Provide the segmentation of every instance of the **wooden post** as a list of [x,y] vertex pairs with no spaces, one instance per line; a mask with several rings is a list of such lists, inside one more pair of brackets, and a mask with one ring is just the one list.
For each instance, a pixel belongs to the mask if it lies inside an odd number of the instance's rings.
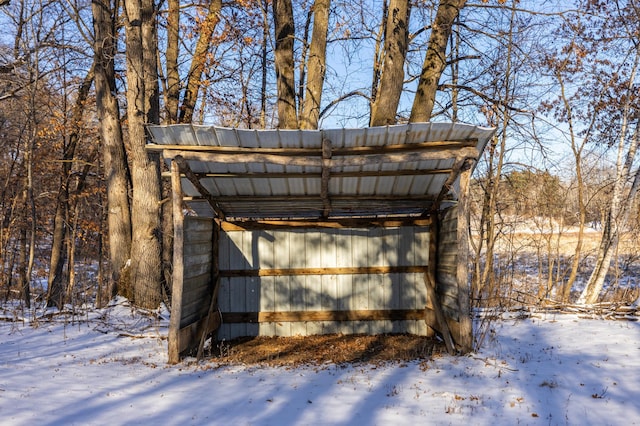
[[471,163],[463,169],[460,175],[460,188],[458,196],[458,207],[457,230],[458,243],[457,266],[456,276],[458,285],[459,329],[459,336],[457,336],[457,342],[464,353],[470,352],[473,348],[473,330],[470,306],[470,285],[468,275],[469,247],[469,186],[471,174]]
[[180,347],[179,336],[182,308],[183,280],[184,260],[183,256],[184,238],[184,221],[182,205],[183,197],[179,165],[175,161],[171,161],[171,186],[174,234],[173,247],[173,267],[172,290],[172,298],[168,337],[168,363],[174,364],[179,362],[179,349]]
[[321,184],[321,196],[323,204],[323,217],[328,219],[331,209],[331,203],[329,197],[330,164],[332,155],[332,148],[331,141],[327,139],[323,139],[322,144],[322,161]]

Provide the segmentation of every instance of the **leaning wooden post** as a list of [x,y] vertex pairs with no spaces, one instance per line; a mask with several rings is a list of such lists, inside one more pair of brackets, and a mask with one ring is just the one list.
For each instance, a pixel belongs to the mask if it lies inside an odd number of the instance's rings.
[[468,273],[469,253],[469,187],[472,169],[473,161],[469,158],[465,167],[463,167],[459,180],[458,208],[457,227],[458,248],[456,277],[458,285],[459,331],[459,335],[456,340],[462,352],[466,353],[473,350],[473,334],[470,304],[470,286]]
[[[427,298],[431,303],[436,319],[438,330],[442,335],[448,353],[452,355],[456,353],[455,343],[452,336],[438,296],[436,290],[437,260],[438,234],[439,221],[438,218],[438,212],[433,212],[429,240],[429,250],[428,269],[424,274],[424,279],[427,292]],[[427,323],[428,327],[431,324]]]
[[179,165],[176,161],[171,161],[171,189],[174,231],[173,250],[173,267],[172,290],[172,298],[168,337],[168,363],[173,364],[178,363],[180,359],[180,349],[179,334],[181,318],[182,304],[184,257],[183,259],[184,236],[183,228],[184,226],[184,220],[182,208],[183,198]]

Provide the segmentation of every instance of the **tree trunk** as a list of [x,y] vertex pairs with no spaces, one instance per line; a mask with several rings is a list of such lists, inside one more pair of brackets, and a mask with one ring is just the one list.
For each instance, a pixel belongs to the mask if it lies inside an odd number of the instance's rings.
[[222,0],[210,0],[207,17],[202,24],[200,30],[200,35],[196,44],[196,48],[192,59],[182,103],[179,120],[180,123],[191,123],[193,119],[193,115],[201,84],[201,80],[207,58],[207,53],[209,49],[214,31],[220,19],[220,13],[222,6]]
[[[596,302],[604,285],[604,281],[608,272],[619,238],[619,228],[626,220],[630,204],[635,197],[629,195],[624,199],[624,192],[626,184],[632,176],[631,169],[634,163],[638,146],[638,131],[640,130],[637,126],[627,149],[627,135],[629,123],[634,112],[630,102],[631,95],[635,89],[635,80],[638,67],[640,63],[640,48],[636,48],[635,59],[630,73],[628,91],[621,115],[620,134],[618,144],[618,151],[616,165],[616,180],[614,185],[611,203],[606,219],[594,269],[584,289],[579,298],[578,303],[583,304],[592,304]],[[636,170],[631,195],[636,193],[640,170]]]
[[433,24],[422,70],[413,104],[409,121],[412,122],[423,122],[430,121],[435,101],[436,93],[440,77],[446,65],[446,49],[453,25],[461,10],[464,6],[467,0],[442,0],[439,4],[434,24]]
[[326,50],[329,16],[330,0],[316,0],[314,3],[314,15],[312,37],[309,49],[308,66],[308,76],[305,93],[301,110],[300,125],[300,129],[317,129],[319,120],[321,104],[321,98],[324,82],[326,70]]
[[54,219],[54,225],[48,282],[47,307],[55,306],[61,309],[64,303],[65,277],[63,273],[67,250],[65,246],[67,239],[69,216],[69,186],[71,177],[72,165],[78,141],[84,106],[94,79],[94,67],[92,66],[85,77],[79,89],[71,117],[71,130],[62,155],[62,171],[56,203],[56,209]]
[[166,74],[165,105],[167,112],[167,118],[168,124],[173,124],[178,123],[178,111],[180,91],[180,80],[178,68],[179,40],[179,17],[180,13],[179,6],[179,0],[168,0],[167,29],[166,64]]
[[294,129],[298,128],[297,112],[295,94],[294,67],[294,57],[293,52],[295,32],[292,4],[291,0],[273,0],[273,12],[275,28],[275,65],[278,99],[277,98],[278,119],[279,121],[278,128],[285,129]]
[[157,46],[154,4],[152,0],[125,0],[126,59],[127,65],[127,103],[128,131],[131,148],[133,193],[132,208],[132,233],[131,262],[129,274],[133,290],[134,305],[145,308],[156,308],[161,300],[161,224],[159,211],[160,191],[159,163],[150,157],[145,150],[146,139],[145,124],[158,123],[158,95],[156,59]]
[[131,250],[131,215],[128,195],[131,183],[120,120],[120,111],[116,93],[114,58],[116,50],[115,42],[117,37],[116,25],[117,7],[109,0],[94,0],[92,4],[95,38],[94,50],[95,58],[95,84],[97,113],[99,120],[99,131],[102,142],[107,201],[107,225],[108,231],[110,271],[107,284],[107,301],[118,293],[132,299],[132,294],[128,280],[123,280],[123,272],[127,264]]
[[370,125],[376,126],[396,124],[396,115],[404,81],[404,66],[408,43],[408,30],[410,11],[410,0],[391,0],[388,10],[385,37],[384,56],[379,87],[376,91],[376,96],[372,106]]

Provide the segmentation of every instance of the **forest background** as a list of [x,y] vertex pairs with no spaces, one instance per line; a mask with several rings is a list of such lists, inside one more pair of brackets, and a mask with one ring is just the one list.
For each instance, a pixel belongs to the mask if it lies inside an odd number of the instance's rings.
[[0,241],[0,297],[21,300],[24,309],[94,303],[100,306],[119,293],[140,307],[152,308],[170,300],[171,242],[163,209],[167,191],[160,181],[160,161],[145,151],[145,124],[200,123],[253,129],[358,127],[424,121],[464,122],[498,129],[475,172],[472,187],[472,298],[475,307],[636,301],[638,297],[637,275],[640,216],[637,200],[640,170],[636,156],[640,118],[637,70],[640,58],[640,3],[636,0],[597,1],[459,0],[357,0],[353,1],[253,0],[181,2],[177,0],[0,0]]

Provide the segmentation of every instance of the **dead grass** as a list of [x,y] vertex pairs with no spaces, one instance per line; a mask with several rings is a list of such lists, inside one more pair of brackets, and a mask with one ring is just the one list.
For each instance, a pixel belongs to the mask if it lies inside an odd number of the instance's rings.
[[402,362],[428,359],[447,352],[444,345],[434,338],[403,334],[378,335],[374,336],[362,335],[334,335],[283,337],[261,337],[241,338],[226,342],[218,342],[210,355],[210,362],[228,365],[239,364],[249,365],[256,364],[274,366],[286,366],[365,363],[372,364],[391,362]]

